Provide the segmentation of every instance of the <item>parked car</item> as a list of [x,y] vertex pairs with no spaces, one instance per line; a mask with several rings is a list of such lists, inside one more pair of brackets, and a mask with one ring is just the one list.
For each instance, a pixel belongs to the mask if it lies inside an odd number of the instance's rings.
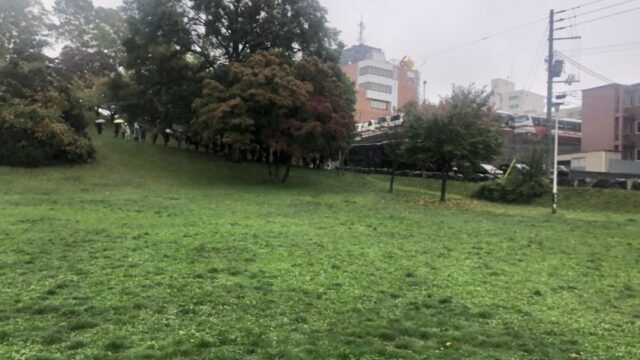
[[[560,165],[559,167],[558,165],[558,177],[561,178],[566,178],[570,177],[570,169],[569,167]],[[552,178],[553,174],[553,168],[550,172],[550,175]]]
[[[529,169],[530,168],[526,165],[521,163],[516,163],[513,168],[521,171]],[[506,174],[512,164],[508,163],[507,164],[503,164],[499,166],[499,169],[504,173],[502,174]]]
[[501,170],[489,164],[480,164],[478,168],[477,170],[476,168],[476,173],[494,175],[492,176],[499,177],[503,176],[504,172]]

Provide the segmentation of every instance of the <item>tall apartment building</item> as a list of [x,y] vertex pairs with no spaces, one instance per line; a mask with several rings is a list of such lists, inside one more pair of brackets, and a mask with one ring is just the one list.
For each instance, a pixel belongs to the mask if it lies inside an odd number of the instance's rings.
[[499,78],[491,80],[491,92],[492,90],[491,102],[495,110],[503,111],[515,114],[538,114],[545,111],[545,96],[525,90],[516,90],[515,83],[509,80]]
[[348,77],[356,85],[357,97],[355,118],[357,123],[392,114],[394,110],[398,109],[408,102],[418,100],[418,95],[420,79],[420,73],[412,69],[403,62],[397,64],[387,61],[384,52],[380,49],[371,47],[364,44],[360,44],[343,50],[341,58],[341,67]]
[[640,83],[632,85],[611,84],[590,89],[583,90],[583,101],[582,152],[605,151],[621,152],[622,160],[640,161]]

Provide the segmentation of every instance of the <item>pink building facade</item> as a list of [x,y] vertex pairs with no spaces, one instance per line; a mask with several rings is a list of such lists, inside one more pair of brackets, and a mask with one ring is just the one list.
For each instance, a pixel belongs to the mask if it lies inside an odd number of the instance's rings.
[[609,84],[604,86],[583,90],[582,152],[605,151],[621,152],[622,160],[640,161],[640,84],[632,85]]

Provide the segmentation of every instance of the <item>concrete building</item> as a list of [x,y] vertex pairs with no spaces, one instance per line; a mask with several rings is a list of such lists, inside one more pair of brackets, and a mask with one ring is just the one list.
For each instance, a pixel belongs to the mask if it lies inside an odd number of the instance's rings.
[[632,161],[640,161],[640,84],[630,85],[610,84],[604,86],[583,90],[583,127],[582,152],[605,151],[621,152],[621,160]]
[[605,151],[593,151],[595,152],[569,154],[565,155],[559,155],[558,162],[561,165],[568,165],[573,170],[593,172],[612,172],[612,160],[621,160],[621,155],[619,152]]
[[492,80],[491,85],[492,96],[491,97],[491,102],[495,110],[503,111],[515,114],[537,114],[545,112],[545,96],[525,90],[516,90],[515,83],[509,80],[499,78]]
[[419,72],[410,68],[404,61],[397,64],[387,61],[384,52],[380,49],[371,47],[364,44],[360,44],[343,50],[341,58],[341,67],[356,87],[357,97],[355,118],[357,122],[362,122],[391,114],[408,102],[418,100],[420,77]]

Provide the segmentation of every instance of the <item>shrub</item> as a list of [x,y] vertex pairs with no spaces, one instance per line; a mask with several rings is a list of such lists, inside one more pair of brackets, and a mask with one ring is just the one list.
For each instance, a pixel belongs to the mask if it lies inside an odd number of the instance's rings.
[[518,203],[528,203],[550,192],[550,185],[544,174],[543,159],[539,153],[534,152],[526,162],[528,168],[520,169],[513,169],[512,173],[505,179],[501,179],[481,186],[472,194],[476,198],[495,202]]
[[94,158],[94,150],[89,140],[84,134],[85,120],[79,103],[72,94],[70,89],[55,73],[55,69],[44,63],[23,63],[15,61],[0,68],[0,165],[36,167],[37,166],[87,162]]
[[45,120],[35,125],[29,122],[8,120],[0,115],[0,165],[33,167],[47,165],[52,165],[68,163],[81,163],[90,161],[94,156],[94,150],[89,140],[76,134],[69,126],[63,123],[51,123]]

